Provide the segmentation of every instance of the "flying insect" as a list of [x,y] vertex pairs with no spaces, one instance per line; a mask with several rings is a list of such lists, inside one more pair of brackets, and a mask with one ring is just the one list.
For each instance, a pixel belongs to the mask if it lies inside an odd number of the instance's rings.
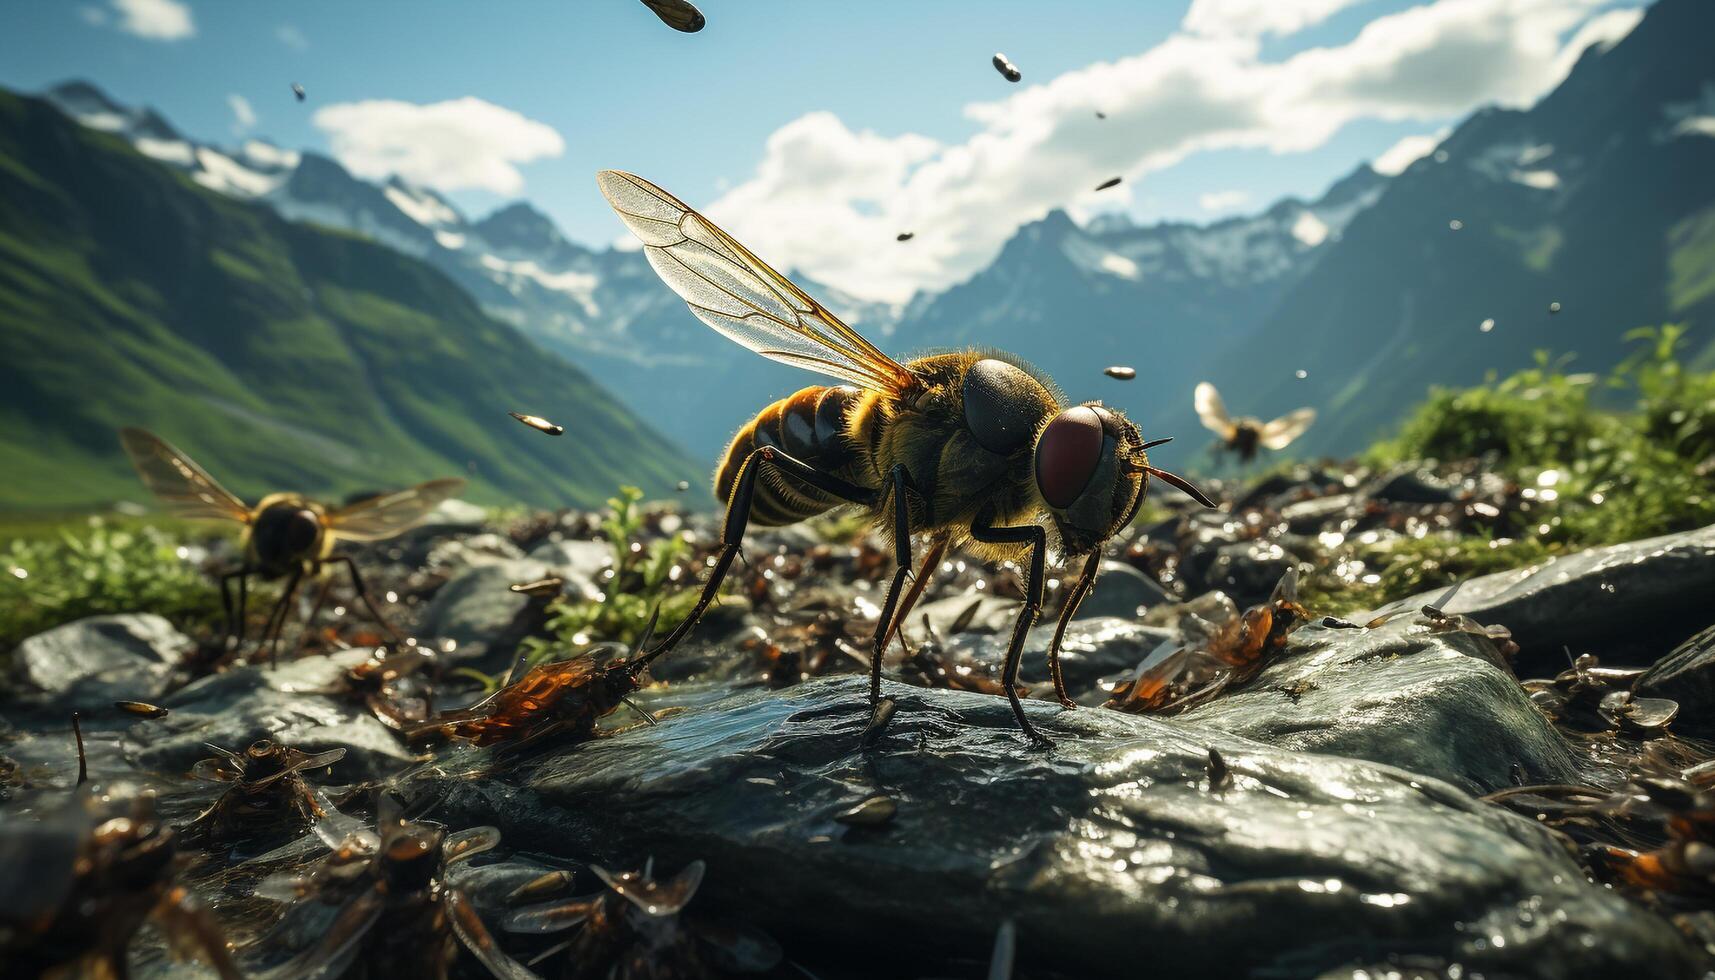
[[[874,633],[870,691],[874,725],[882,717],[881,663],[892,630],[908,613],[946,549],[962,547],[987,560],[1017,559],[1029,572],[1024,604],[1004,660],[1002,683],[1020,727],[1035,745],[1049,744],[1026,717],[1018,698],[1017,677],[1025,639],[1043,604],[1045,560],[1051,537],[1066,556],[1086,559],[1047,654],[1060,703],[1072,707],[1057,665],[1062,633],[1097,576],[1103,543],[1129,524],[1141,505],[1151,475],[1213,507],[1194,485],[1149,463],[1147,450],[1169,440],[1147,441],[1124,415],[1095,401],[1068,407],[1051,383],[1008,354],[971,351],[922,356],[903,364],[887,356],[740,243],[668,192],[633,174],[604,170],[597,177],[600,190],[644,246],[645,257],[702,322],[762,356],[831,376],[843,385],[807,387],[765,408],[739,430],[719,466],[714,485],[727,504],[723,546],[695,608],[648,656],[667,651],[684,639],[716,595],[750,525],[785,526],[847,504],[864,510],[892,539],[897,565]],[[929,550],[908,594],[899,598],[912,562],[912,533],[926,534]]]
[[[219,577],[226,622],[223,650],[236,634],[238,648],[243,648],[249,576],[255,575],[267,580],[285,577],[286,585],[259,642],[268,645],[270,664],[276,660],[278,643],[298,587],[307,577],[324,581],[317,607],[325,600],[333,579],[324,573],[330,565],[345,565],[357,594],[373,618],[398,643],[402,638],[375,606],[352,557],[332,554],[338,541],[374,541],[389,538],[408,529],[465,486],[463,479],[443,479],[331,509],[294,493],[271,493],[252,508],[220,485],[199,466],[161,438],[138,428],[121,429],[121,441],[146,487],[180,518],[229,520],[243,525],[243,564]],[[235,579],[238,587],[235,607],[231,587]]]
[[1316,418],[1315,410],[1306,406],[1266,423],[1258,419],[1246,416],[1231,419],[1219,393],[1211,383],[1205,381],[1198,384],[1194,392],[1194,407],[1204,426],[1220,437],[1219,448],[1237,454],[1241,463],[1247,463],[1255,457],[1259,448],[1277,451],[1284,448],[1303,434]]

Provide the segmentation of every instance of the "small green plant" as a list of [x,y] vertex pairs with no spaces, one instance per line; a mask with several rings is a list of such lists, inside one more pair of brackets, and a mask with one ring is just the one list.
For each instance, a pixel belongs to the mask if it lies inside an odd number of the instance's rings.
[[622,486],[617,496],[607,500],[609,513],[600,526],[612,550],[612,576],[598,600],[561,598],[549,606],[548,636],[528,639],[524,648],[531,665],[565,658],[590,644],[599,642],[638,643],[652,613],[659,607],[657,632],[665,632],[681,622],[695,605],[698,593],[695,582],[673,583],[671,570],[691,552],[683,535],[667,535],[645,543],[640,540],[645,525],[639,505],[643,492],[636,487]]
[[0,650],[9,649],[25,637],[60,624],[86,616],[130,612],[158,613],[181,627],[212,620],[221,613],[218,591],[197,566],[187,559],[183,541],[152,525],[117,528],[95,516],[81,529],[63,529],[53,535],[14,540],[0,556]]
[[[1374,446],[1365,460],[1378,468],[1419,460],[1483,459],[1488,469],[1521,486],[1533,502],[1528,533],[1501,539],[1436,535],[1378,547],[1343,542],[1322,563],[1334,572],[1311,577],[1304,590],[1332,612],[1368,608],[1471,576],[1527,565],[1557,554],[1715,524],[1715,497],[1709,469],[1715,462],[1715,374],[1686,371],[1677,358],[1684,328],[1670,325],[1633,330],[1625,337],[1641,346],[1606,378],[1564,372],[1566,362],[1539,351],[1534,367],[1469,390],[1438,389],[1403,422],[1398,438]],[[1629,411],[1602,406],[1602,392],[1631,393],[1635,403]]]

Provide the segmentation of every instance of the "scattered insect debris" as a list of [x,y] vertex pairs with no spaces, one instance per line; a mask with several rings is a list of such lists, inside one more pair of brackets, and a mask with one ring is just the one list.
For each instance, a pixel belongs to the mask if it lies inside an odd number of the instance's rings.
[[450,834],[441,827],[408,819],[401,804],[384,792],[378,802],[376,828],[350,828],[345,824],[319,827],[317,832],[334,850],[305,873],[284,873],[264,880],[255,887],[256,896],[283,903],[315,902],[338,907],[337,914],[315,942],[256,974],[266,980],[339,975],[406,976],[447,980],[462,947],[500,980],[524,980],[534,975],[500,949],[466,893],[450,881],[447,869],[499,844],[499,830],[485,825]]
[[10,884],[0,891],[0,959],[12,977],[61,976],[127,977],[130,945],[144,923],[151,922],[165,935],[175,955],[193,955],[205,961],[224,980],[241,976],[218,926],[184,888],[173,882],[180,863],[175,832],[157,816],[152,794],[106,793],[79,788],[69,800],[30,819],[14,817],[0,822],[0,880]]
[[538,416],[518,413],[517,411],[507,413],[516,420],[525,425],[536,430],[552,436],[558,436],[564,434],[564,427]]
[[227,785],[214,802],[181,829],[186,841],[227,843],[242,838],[268,838],[288,833],[295,836],[335,811],[333,803],[303,777],[304,772],[329,766],[343,759],[347,751],[343,746],[318,753],[306,753],[265,738],[253,743],[241,754],[207,743],[214,756],[199,761],[190,770],[194,778]]
[[547,901],[513,910],[502,919],[501,927],[508,932],[552,936],[578,927],[572,938],[549,947],[531,960],[531,967],[551,966],[550,976],[566,978],[622,977],[699,977],[738,973],[762,973],[774,969],[783,959],[783,951],[769,935],[747,925],[687,911],[707,871],[703,861],[693,861],[668,880],[655,879],[652,860],[640,871],[612,872],[595,865],[590,869],[605,887],[595,895]]
[[1216,626],[1203,641],[1182,647],[1140,672],[1132,681],[1119,683],[1104,707],[1134,713],[1174,714],[1212,699],[1230,686],[1248,681],[1284,646],[1287,636],[1311,617],[1297,599],[1297,571],[1295,567],[1285,573],[1268,601]]
[[626,705],[653,725],[655,719],[629,699],[641,685],[641,674],[665,648],[647,652],[660,610],[655,610],[629,658],[606,659],[604,649],[591,650],[567,660],[541,664],[520,673],[521,659],[504,685],[471,707],[437,714],[404,730],[409,742],[436,736],[464,739],[478,746],[502,746],[509,751],[520,751],[552,738],[572,744],[595,737],[598,720]]
[[1133,380],[1136,376],[1136,372],[1134,368],[1128,366],[1114,365],[1104,369],[1104,374],[1111,378],[1118,380]]
[[1009,82],[1016,83],[1022,79],[1022,72],[1002,53],[996,53],[992,59],[992,63],[997,71]]
[[1122,183],[1122,178],[1117,176],[1108,179],[1097,185],[1093,190],[1100,191],[1116,187]]
[[140,701],[124,700],[114,701],[115,708],[122,712],[148,720],[152,720],[165,717],[171,712],[168,708]]
[[699,9],[686,0],[641,0],[645,5],[651,9],[664,24],[683,33],[695,33],[701,31],[706,25],[706,19]]
[[[954,657],[926,615],[921,618],[925,636],[923,641],[908,653],[902,666],[901,680],[929,688],[968,691],[1004,697],[1004,686],[994,674],[994,665],[967,657]],[[1021,697],[1029,697],[1030,687],[1021,683],[1018,688]],[[980,601],[965,611],[971,613]],[[955,622],[955,633],[961,627]]]

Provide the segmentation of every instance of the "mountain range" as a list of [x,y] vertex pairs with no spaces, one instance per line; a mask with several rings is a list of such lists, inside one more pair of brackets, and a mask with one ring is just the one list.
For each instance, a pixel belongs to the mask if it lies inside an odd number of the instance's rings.
[[[1715,307],[1715,69],[1703,42],[1715,34],[1715,5],[1700,0],[1659,0],[1626,39],[1587,50],[1560,87],[1528,110],[1482,109],[1453,130],[1435,151],[1391,178],[1362,165],[1313,200],[1283,199],[1260,213],[1205,223],[1139,225],[1112,214],[1081,225],[1058,209],[1020,228],[987,266],[965,282],[898,306],[858,300],[799,276],[799,283],[895,355],[972,346],[1007,349],[1049,373],[1075,401],[1096,396],[1128,410],[1150,435],[1178,435],[1170,463],[1191,466],[1202,437],[1189,403],[1196,381],[1213,380],[1235,412],[1269,416],[1309,403],[1322,415],[1295,451],[1344,455],[1383,435],[1433,384],[1468,384],[1527,365],[1536,349],[1576,353],[1581,369],[1602,370],[1624,356],[1621,333],[1639,324],[1689,320],[1702,364],[1715,360],[1708,329]],[[753,356],[696,322],[635,251],[581,246],[525,201],[472,221],[439,193],[398,180],[360,180],[329,158],[253,140],[229,149],[185,137],[152,110],[126,107],[86,83],[68,83],[46,94],[56,106],[88,127],[113,134],[204,188],[270,208],[284,218],[362,236],[440,271],[487,313],[598,378],[634,418],[646,420],[706,467],[740,423],[766,403],[818,378]],[[1100,375],[1109,363],[1134,366],[1138,379],[1123,383]],[[791,256],[764,256],[788,269]]]
[[[622,482],[662,495],[700,472],[675,445],[621,406],[586,374],[481,310],[464,289],[424,262],[364,237],[288,220],[267,207],[235,199],[221,179],[243,182],[255,171],[219,173],[218,161],[187,176],[171,127],[151,113],[137,114],[125,139],[77,124],[45,101],[0,92],[0,473],[0,503],[10,508],[71,509],[145,496],[119,449],[116,428],[134,424],[159,431],[240,494],[253,498],[281,488],[334,496],[451,475],[468,477],[471,499],[490,503],[595,504]],[[564,437],[551,440],[506,418],[518,407],[568,424]]]

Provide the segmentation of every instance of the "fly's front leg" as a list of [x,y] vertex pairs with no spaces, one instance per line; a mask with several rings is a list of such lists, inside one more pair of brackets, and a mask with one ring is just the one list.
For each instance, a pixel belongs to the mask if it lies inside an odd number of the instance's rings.
[[348,555],[338,555],[328,559],[328,564],[339,563],[345,566],[351,579],[357,596],[375,621],[388,634],[393,644],[398,645],[404,643],[401,635],[375,605],[363,579],[358,570],[354,559]]
[[[224,619],[222,639],[220,645],[220,651],[223,656],[232,646],[235,634],[235,624],[241,620],[242,612],[235,613],[235,609],[231,587],[233,579],[239,579],[242,588],[243,579],[248,573],[247,569],[241,568],[221,574],[218,579],[222,602]],[[238,643],[242,646],[242,638]]]
[[714,599],[739,550],[750,516],[755,497],[756,481],[764,465],[847,502],[869,507],[874,505],[878,497],[877,492],[823,473],[773,446],[757,448],[747,456],[735,483],[724,523],[722,549],[699,598],[691,613],[654,649],[638,657],[634,662],[638,671],[655,658],[672,649],[687,636]]
[[1073,708],[1079,705],[1069,697],[1064,684],[1059,657],[1063,637],[1069,623],[1092,588],[1101,562],[1101,551],[1099,547],[1087,559],[1074,588],[1068,595],[1062,608],[1048,652],[1048,656],[1051,678],[1057,698],[1064,708]]
[[881,699],[882,663],[904,580],[910,571],[912,559],[909,520],[909,504],[906,494],[912,487],[910,476],[904,464],[897,464],[892,471],[892,488],[891,497],[894,521],[893,535],[896,561],[896,569],[882,607],[872,644],[870,698],[872,706],[878,705]]
[[1023,650],[1029,631],[1036,621],[1043,601],[1045,556],[1047,543],[1045,529],[1036,525],[996,527],[991,524],[992,516],[985,513],[972,523],[971,534],[975,540],[992,543],[1028,544],[1031,550],[1025,600],[1016,623],[1004,662],[1002,684],[1019,725],[1034,747],[1043,748],[1051,747],[1051,741],[1037,731],[1026,716],[1017,693],[1017,681]]
[[277,653],[280,636],[290,612],[290,608],[303,575],[302,567],[295,567],[290,574],[281,597],[270,618],[269,624],[261,640],[268,645],[268,661],[270,669],[277,666]]

